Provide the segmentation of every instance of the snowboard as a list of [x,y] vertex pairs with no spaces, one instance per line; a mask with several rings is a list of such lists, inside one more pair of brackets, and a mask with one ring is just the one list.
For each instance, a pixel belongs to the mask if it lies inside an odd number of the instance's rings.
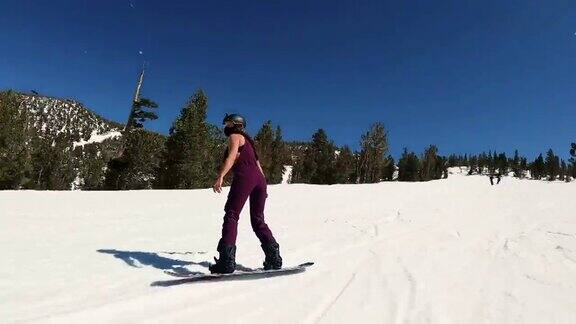
[[168,272],[165,273],[180,277],[180,279],[153,282],[150,286],[160,286],[164,287],[188,283],[211,281],[247,280],[260,279],[293,274],[304,272],[306,268],[313,265],[313,262],[308,262],[296,266],[283,268],[276,270],[271,270],[257,269],[246,271],[238,271],[228,274],[197,274],[185,275]]

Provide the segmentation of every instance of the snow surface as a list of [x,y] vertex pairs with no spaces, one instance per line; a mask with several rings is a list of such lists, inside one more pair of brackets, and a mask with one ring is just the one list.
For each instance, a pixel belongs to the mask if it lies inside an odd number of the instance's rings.
[[[0,245],[4,249],[0,264],[0,317],[2,322],[32,321],[62,323],[487,323],[576,323],[576,183],[552,183],[504,178],[499,186],[490,186],[487,177],[455,175],[448,179],[423,183],[383,183],[368,185],[270,185],[267,206],[267,221],[278,239],[286,267],[313,260],[317,263],[304,273],[261,280],[187,284],[168,287],[151,286],[151,282],[174,279],[163,271],[207,272],[207,264],[215,254],[227,191],[219,195],[207,190],[176,191],[66,192],[0,191]],[[248,267],[260,267],[263,257],[245,209],[240,220],[236,262]]]
[[75,148],[79,146],[83,146],[87,144],[96,143],[100,143],[107,139],[109,139],[114,138],[122,136],[121,132],[119,131],[112,131],[102,134],[98,134],[98,132],[94,130],[91,134],[90,139],[86,140],[81,139],[80,141],[76,142],[73,143],[73,147]]

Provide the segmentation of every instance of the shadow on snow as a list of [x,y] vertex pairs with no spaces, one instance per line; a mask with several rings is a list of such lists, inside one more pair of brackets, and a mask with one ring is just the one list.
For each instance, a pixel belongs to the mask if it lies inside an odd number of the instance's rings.
[[[179,260],[161,256],[157,253],[153,252],[127,251],[121,251],[113,249],[100,249],[96,252],[113,255],[114,257],[123,261],[129,266],[136,267],[150,266],[154,268],[166,271],[171,271],[183,275],[196,275],[205,274],[202,272],[188,270],[185,266],[197,265],[208,269],[211,263],[207,261],[196,262]],[[253,269],[237,264],[236,269],[244,271],[251,271]],[[188,252],[184,253],[170,252],[162,252],[168,254],[193,254]]]

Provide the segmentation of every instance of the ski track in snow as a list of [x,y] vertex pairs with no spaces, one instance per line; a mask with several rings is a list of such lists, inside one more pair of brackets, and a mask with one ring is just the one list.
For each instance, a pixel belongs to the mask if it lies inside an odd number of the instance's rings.
[[330,310],[336,303],[347,289],[355,278],[356,274],[357,273],[352,273],[351,277],[339,291],[337,295],[333,298],[332,297],[328,305],[321,308],[322,310],[320,317],[316,320],[315,319],[315,323],[319,323]]
[[[535,182],[504,178],[500,186],[491,187],[485,177],[453,174],[449,179],[424,183],[383,183],[371,185],[337,185],[333,186],[287,185],[270,186],[266,220],[279,240],[286,267],[312,260],[316,263],[304,273],[260,280],[186,284],[169,287],[150,287],[151,282],[172,279],[165,272],[186,273],[207,271],[207,262],[212,262],[220,229],[225,195],[216,195],[207,190],[181,191],[82,192],[0,191],[0,243],[6,250],[0,266],[0,316],[3,322],[114,323],[138,322],[302,323],[576,323],[576,220],[573,215],[576,184]],[[240,219],[238,240],[237,263],[250,268],[261,267],[263,255],[250,227],[247,203]]]

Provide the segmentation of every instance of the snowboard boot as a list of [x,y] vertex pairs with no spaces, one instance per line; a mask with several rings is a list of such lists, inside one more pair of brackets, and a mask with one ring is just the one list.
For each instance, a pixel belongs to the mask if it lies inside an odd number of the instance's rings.
[[219,255],[219,259],[214,258],[216,263],[209,266],[210,273],[222,273],[220,274],[233,273],[236,267],[235,258],[236,246],[219,246],[218,249]]
[[262,244],[261,246],[265,254],[265,260],[263,264],[264,270],[279,269],[282,267],[282,259],[280,255],[279,248],[279,244],[275,242],[266,244]]

